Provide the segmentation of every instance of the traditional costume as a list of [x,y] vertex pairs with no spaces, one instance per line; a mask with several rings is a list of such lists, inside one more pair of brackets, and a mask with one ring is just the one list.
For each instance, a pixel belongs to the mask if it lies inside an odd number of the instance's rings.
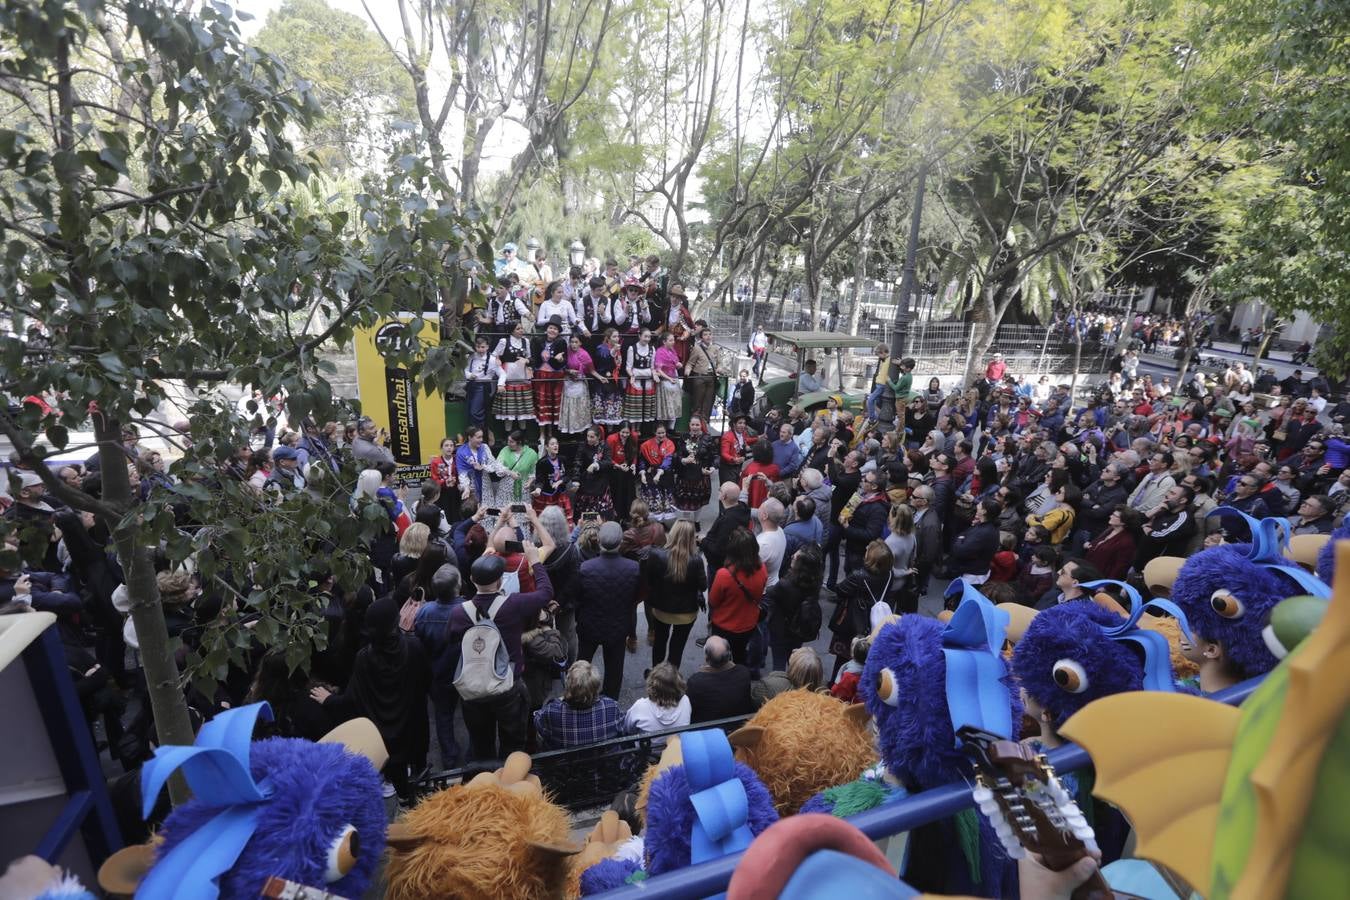
[[665,318],[664,330],[676,336],[675,351],[682,367],[689,357],[695,324],[686,302],[685,295],[682,286],[676,285],[671,291],[672,304]]
[[490,352],[480,354],[476,352],[470,355],[465,367],[465,393],[468,424],[472,426],[485,427],[488,413],[498,382],[501,370],[499,365]]
[[[541,426],[558,424],[563,390],[564,371],[567,364],[567,339],[560,336],[551,340],[546,336],[538,341],[534,349],[533,391],[536,419]],[[557,317],[548,322],[550,326],[560,327]]]
[[706,431],[698,436],[687,436],[684,440],[684,449],[679,460],[677,481],[674,486],[674,501],[677,508],[687,512],[697,512],[709,503],[711,496],[711,472],[716,468],[718,459],[718,439]]
[[649,344],[644,344],[640,341],[626,350],[626,370],[628,381],[624,398],[623,417],[633,423],[639,423],[651,421],[656,418],[656,390],[653,372],[656,350]]
[[596,371],[591,355],[584,348],[567,353],[566,370],[558,424],[559,430],[565,433],[576,433],[583,432],[593,423],[593,409],[587,384]]
[[530,379],[530,348],[528,338],[509,336],[499,341],[492,355],[499,365],[498,387],[492,406],[492,414],[497,420],[510,421],[531,420],[535,419],[534,400]]
[[505,511],[511,504],[523,504],[533,481],[539,456],[533,448],[524,444],[519,451],[512,450],[509,446],[499,452],[497,462],[506,473],[515,472],[519,477],[514,479],[508,474],[490,473],[487,482],[490,486],[487,506]]
[[567,491],[567,474],[565,465],[561,456],[551,456],[546,454],[538,459],[535,468],[535,484],[537,492],[533,498],[533,507],[537,514],[549,506],[557,506],[561,508],[570,523],[572,519],[572,507]]
[[593,361],[595,372],[601,379],[595,384],[592,399],[592,416],[595,423],[610,426],[617,425],[623,418],[623,394],[622,361],[619,355],[620,351],[607,343],[601,343],[597,349]]
[[[597,513],[604,519],[614,519],[614,507],[610,493],[610,476],[613,468],[606,442],[600,441],[593,447],[584,441],[576,449],[574,477],[578,485],[573,501],[577,515],[589,512]],[[592,465],[596,466],[595,471],[590,470]]]
[[675,511],[672,496],[675,444],[668,438],[651,437],[640,445],[640,495],[649,507],[651,518],[658,521],[673,518]]
[[675,421],[679,419],[683,411],[683,396],[679,374],[681,363],[675,351],[663,345],[656,350],[653,365],[654,372],[661,374],[657,384],[655,418],[673,428]]
[[636,493],[636,477],[639,448],[635,439],[623,442],[620,435],[617,431],[605,438],[611,463],[610,474],[610,494],[618,518],[622,521],[627,519],[631,505]]

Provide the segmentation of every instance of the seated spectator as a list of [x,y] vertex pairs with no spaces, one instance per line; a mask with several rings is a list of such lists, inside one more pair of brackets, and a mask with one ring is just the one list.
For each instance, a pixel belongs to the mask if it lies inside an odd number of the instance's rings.
[[1058,571],[1054,589],[1047,592],[1037,604],[1037,609],[1046,609],[1067,601],[1077,599],[1088,599],[1092,596],[1081,585],[1102,579],[1101,573],[1084,560],[1077,558],[1070,558],[1063,563]]
[[812,647],[799,647],[790,654],[785,671],[776,671],[769,673],[762,679],[752,683],[751,690],[756,707],[761,706],[777,695],[788,690],[801,689],[811,691],[819,691],[823,689],[823,667],[818,653]]
[[589,661],[579,660],[572,664],[566,675],[563,697],[548,701],[533,717],[542,748],[548,750],[584,746],[619,736],[624,733],[624,716],[618,705],[612,698],[601,694],[601,678]]
[[1019,566],[1019,560],[1016,550],[1018,542],[1016,536],[1008,532],[999,532],[999,551],[995,553],[991,563],[989,580],[993,582],[1011,582],[1017,577]]
[[1046,593],[1054,586],[1060,558],[1058,550],[1050,545],[1044,543],[1032,548],[1028,558],[1021,564],[1016,584],[1017,594],[1017,602],[1034,607]]
[[1294,534],[1330,534],[1336,525],[1332,515],[1334,508],[1332,500],[1325,495],[1315,494],[1304,498],[1298,507],[1298,514],[1291,519]]
[[839,671],[830,690],[831,695],[847,703],[861,702],[857,695],[858,687],[870,648],[871,642],[865,635],[853,639],[850,650],[851,658]]
[[625,715],[624,728],[627,733],[647,733],[672,729],[691,724],[691,703],[686,693],[686,681],[670,662],[661,662],[652,668],[646,678],[646,696],[635,701]]
[[691,705],[691,724],[752,714],[754,707],[750,691],[751,679],[750,669],[732,660],[731,647],[724,638],[714,635],[708,639],[704,647],[705,665],[688,678],[687,695]]
[[1085,545],[1085,559],[1101,572],[1105,578],[1120,580],[1124,579],[1136,557],[1136,539],[1142,520],[1138,512],[1122,502],[1109,516],[1106,529]]

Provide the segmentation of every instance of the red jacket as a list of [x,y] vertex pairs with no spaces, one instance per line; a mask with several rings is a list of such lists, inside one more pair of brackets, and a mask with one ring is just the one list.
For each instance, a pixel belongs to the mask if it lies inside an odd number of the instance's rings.
[[[721,438],[720,451],[722,463],[729,465],[739,465],[736,441],[736,434],[733,428],[724,432]],[[742,452],[739,456],[745,456],[744,450],[749,447],[755,442],[756,437],[747,434],[743,436]]]
[[429,465],[432,480],[443,489],[452,488],[456,485],[457,478],[453,459],[447,460],[439,455],[432,459]]
[[770,484],[779,480],[780,474],[778,466],[772,463],[762,465],[756,462],[752,462],[745,467],[742,478],[762,473],[769,479],[767,483],[758,479],[751,479],[748,488],[748,505],[752,510],[757,509],[768,496]]
[[767,576],[767,569],[761,563],[756,572],[748,575],[738,570],[734,574],[726,568],[718,570],[709,593],[710,622],[715,626],[729,632],[740,634],[753,630],[759,622],[759,602],[763,595]]

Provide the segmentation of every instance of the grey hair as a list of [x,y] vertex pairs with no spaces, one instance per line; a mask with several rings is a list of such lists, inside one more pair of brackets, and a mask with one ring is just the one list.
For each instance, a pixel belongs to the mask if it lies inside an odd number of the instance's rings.
[[560,506],[549,505],[539,515],[539,521],[544,531],[546,531],[560,549],[565,548],[570,541],[570,533],[568,528],[565,514]]
[[432,593],[435,599],[450,601],[459,597],[461,589],[461,573],[456,566],[447,563],[440,566],[433,575],[431,581]]
[[705,645],[705,663],[712,668],[723,668],[731,659],[731,651],[729,643],[723,638],[714,635],[708,639]]
[[577,660],[568,670],[565,677],[563,701],[570,707],[581,710],[588,709],[596,703],[600,693],[602,682],[601,678],[589,661]]
[[799,477],[802,485],[808,492],[813,491],[818,488],[823,484],[823,475],[819,470],[809,467],[801,470]]
[[759,509],[759,517],[761,522],[768,520],[778,527],[782,524],[786,516],[786,512],[782,503],[774,497],[770,496],[763,501]]

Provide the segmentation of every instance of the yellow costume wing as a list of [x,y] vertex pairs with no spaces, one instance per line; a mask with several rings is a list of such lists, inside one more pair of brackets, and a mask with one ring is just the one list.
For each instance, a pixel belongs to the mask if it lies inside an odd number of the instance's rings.
[[1237,709],[1192,696],[1151,692],[1131,692],[1104,698],[1088,705],[1065,723],[1059,733],[1087,748],[1096,768],[1095,794],[1119,807],[1133,823],[1139,838],[1137,855],[1170,867],[1202,894],[1208,893],[1213,838],[1218,820],[1220,800],[1240,714]]

